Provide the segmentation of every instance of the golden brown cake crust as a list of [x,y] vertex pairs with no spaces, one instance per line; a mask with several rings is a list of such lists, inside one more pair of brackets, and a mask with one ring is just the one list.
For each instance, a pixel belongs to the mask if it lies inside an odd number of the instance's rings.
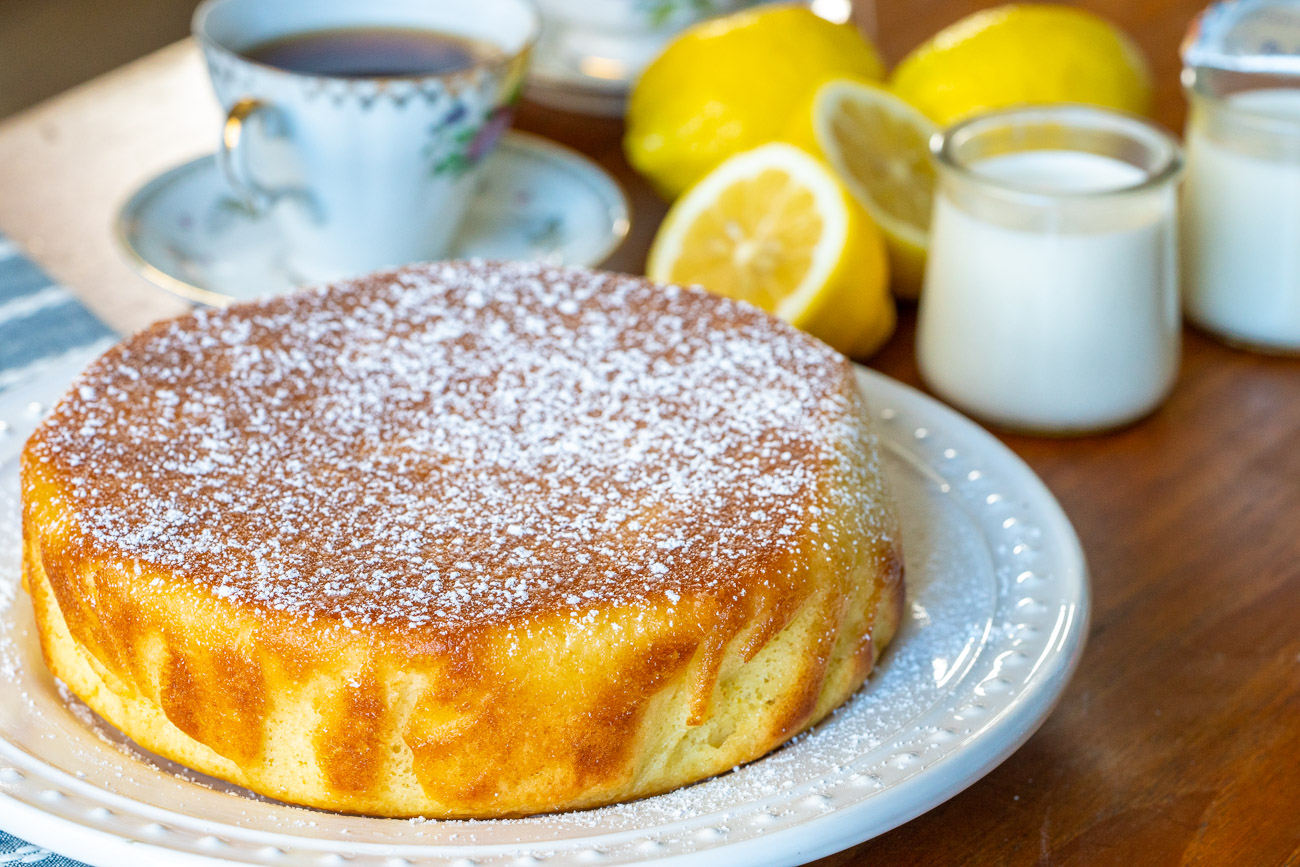
[[385,815],[500,816],[594,805],[664,791],[757,757],[827,713],[858,687],[896,627],[903,588],[896,526],[851,368],[840,356],[759,311],[699,292],[591,271],[516,264],[448,263],[385,273],[352,283],[159,323],[95,361],[29,442],[23,456],[25,574],[50,668],[101,714],[149,749],[266,794],[309,805]]

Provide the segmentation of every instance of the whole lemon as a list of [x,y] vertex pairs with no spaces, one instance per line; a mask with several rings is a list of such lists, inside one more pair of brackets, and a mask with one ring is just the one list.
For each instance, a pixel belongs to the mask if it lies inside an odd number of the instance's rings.
[[850,24],[835,24],[817,16],[803,6],[762,6],[699,24],[683,32],[645,69],[629,97],[624,145],[629,162],[666,198],[674,198],[728,157],[781,137],[791,113],[799,108],[817,85],[829,78],[846,76],[879,81],[884,68],[876,49]]
[[1131,39],[1113,24],[1089,12],[1065,6],[1045,4],[1012,4],[976,13],[944,29],[907,56],[894,71],[889,84],[895,93],[943,126],[984,110],[1021,104],[1067,102],[1088,103],[1141,114],[1149,112],[1152,92],[1149,64]]

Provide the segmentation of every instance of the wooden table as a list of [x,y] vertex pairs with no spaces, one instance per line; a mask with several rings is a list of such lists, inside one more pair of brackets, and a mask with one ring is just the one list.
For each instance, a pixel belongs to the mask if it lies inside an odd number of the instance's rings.
[[[822,864],[1300,864],[1300,418],[1300,361],[1243,354],[1188,331],[1179,383],[1158,414],[1119,434],[1070,440],[1002,437],[1043,477],[1062,502],[1083,540],[1093,575],[1094,607],[1089,643],[1080,668],[1054,715],[1024,747],[988,776],[930,813]],[[117,329],[130,330],[183,308],[133,274],[112,246],[109,229],[116,207],[137,185],[164,168],[213,148],[218,118],[193,46],[183,42],[0,124],[0,230],[10,235]],[[629,171],[620,154],[620,124],[525,107],[519,125],[563,141],[595,157],[618,175],[634,201],[632,237],[608,265],[637,272],[664,205]],[[1177,87],[1177,43],[1202,0],[1092,0],[1086,4],[1127,26],[1151,56],[1158,80],[1157,119],[1181,129],[1183,106]],[[880,0],[877,15],[882,49],[892,61],[940,26],[985,4],[967,0]],[[913,358],[914,315],[905,309],[899,333],[871,365],[905,382],[920,386]]]

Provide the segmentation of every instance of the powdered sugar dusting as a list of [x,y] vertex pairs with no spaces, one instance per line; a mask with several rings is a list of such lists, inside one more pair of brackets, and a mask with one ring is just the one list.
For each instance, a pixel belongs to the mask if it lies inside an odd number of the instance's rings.
[[[188,576],[220,596],[351,625],[456,626],[555,608],[574,610],[723,587],[746,573],[758,575],[817,532],[827,487],[845,498],[867,498],[878,489],[855,455],[873,452],[849,364],[829,349],[753,308],[685,288],[655,286],[639,279],[531,264],[452,263],[412,269],[224,311],[203,311],[150,329],[108,353],[87,370],[32,443],[31,455],[59,469],[84,531],[124,556]],[[868,521],[866,502],[829,504]]]
[[[99,811],[88,845],[104,845],[106,833],[123,837],[155,854],[201,849],[217,835],[232,846],[222,852],[233,860],[265,861],[268,844],[281,847],[291,860],[338,861],[381,867],[396,859],[507,866],[539,859],[549,864],[638,863],[660,857],[714,863],[747,846],[789,860],[825,838],[856,839],[886,828],[879,817],[908,815],[929,805],[926,792],[960,790],[1035,727],[1065,683],[1062,660],[1077,652],[1087,628],[1087,578],[1078,547],[1050,495],[1019,460],[990,436],[917,393],[877,376],[862,374],[864,391],[881,418],[882,465],[897,501],[906,548],[909,611],[867,688],[814,730],[761,761],[673,793],[604,809],[505,821],[416,821],[370,819],[255,801],[257,796],[141,753],[101,722],[97,724],[111,746],[73,717],[44,669],[29,603],[22,596],[0,616],[0,702],[0,773],[7,761],[24,769],[25,779],[5,782],[7,796],[28,807],[74,817],[60,831],[68,841]],[[19,580],[18,462],[0,453],[0,596],[13,596]],[[161,810],[168,815],[166,834],[140,842],[140,829],[158,818]],[[0,419],[24,420],[28,397],[14,395],[9,416],[0,398]],[[62,378],[38,393],[43,404],[67,383]],[[44,799],[52,788],[68,793],[59,805]],[[86,784],[68,788],[70,774]],[[1026,568],[1036,577],[1021,584]]]

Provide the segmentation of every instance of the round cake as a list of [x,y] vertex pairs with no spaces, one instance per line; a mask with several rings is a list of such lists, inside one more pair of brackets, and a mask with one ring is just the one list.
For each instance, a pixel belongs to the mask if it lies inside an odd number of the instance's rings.
[[49,669],[93,709],[146,749],[267,796],[321,808],[384,816],[499,817],[594,806],[662,792],[752,761],[825,716],[860,686],[898,625],[904,589],[897,525],[853,369],[843,357],[755,308],[689,289],[580,269],[474,262],[425,265],[156,324],[92,362],[26,445],[22,463],[24,571]]

